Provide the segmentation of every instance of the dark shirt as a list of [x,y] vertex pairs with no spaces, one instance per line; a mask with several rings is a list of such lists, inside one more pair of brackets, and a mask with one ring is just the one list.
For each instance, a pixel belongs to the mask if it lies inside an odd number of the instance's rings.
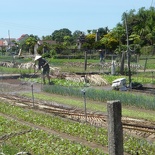
[[48,63],[45,59],[41,58],[38,60],[38,66],[40,71],[41,67],[44,69],[48,69],[49,68],[49,64]]
[[104,58],[104,52],[102,50],[100,53],[100,58]]

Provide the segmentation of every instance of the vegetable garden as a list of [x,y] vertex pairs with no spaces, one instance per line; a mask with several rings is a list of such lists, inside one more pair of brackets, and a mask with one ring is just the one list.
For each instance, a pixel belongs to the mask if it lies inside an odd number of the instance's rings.
[[[108,154],[108,132],[106,128],[93,126],[85,122],[79,122],[63,118],[56,115],[38,111],[34,108],[19,107],[5,100],[0,99],[0,152],[9,155],[17,154],[19,152],[26,152],[33,155],[40,154],[50,155],[63,154],[71,154],[82,155],[86,154],[90,155],[103,154]],[[30,98],[32,97],[31,88],[31,84],[34,84],[34,99],[40,101],[60,103],[67,106],[71,106],[76,108],[83,109],[83,97],[82,90],[86,90],[87,110],[97,113],[96,112],[106,113],[106,102],[109,100],[114,100],[119,99],[123,105],[122,113],[124,117],[128,117],[147,120],[155,124],[154,114],[155,104],[155,100],[154,95],[148,94],[147,95],[141,94],[137,94],[130,92],[122,92],[103,89],[104,86],[86,85],[86,83],[79,83],[57,78],[53,79],[53,85],[41,85],[41,78],[31,78],[31,80],[22,77],[26,74],[33,73],[33,70],[9,68],[1,67],[1,74],[8,73],[18,73],[23,75],[18,79],[19,83],[9,83],[9,81],[2,78],[0,81],[2,87],[0,89],[1,93],[12,94],[17,91],[19,96]],[[130,154],[134,155],[138,154],[143,155],[154,155],[155,149],[155,142],[154,133],[147,137],[128,133],[124,132],[124,150],[125,154]],[[140,73],[133,75],[133,81],[142,81],[146,84],[154,84],[154,80],[152,72],[147,73],[147,78],[144,77],[146,73]],[[66,69],[73,70],[73,66],[66,66],[65,60],[60,63],[59,61],[53,59],[53,66],[60,67],[62,72],[66,72]],[[121,76],[113,76],[105,74],[100,74],[110,85],[112,81]],[[77,72],[84,69],[78,67]],[[77,69],[74,66],[74,71]],[[5,83],[10,84],[5,86]],[[15,84],[18,87],[14,87]]]

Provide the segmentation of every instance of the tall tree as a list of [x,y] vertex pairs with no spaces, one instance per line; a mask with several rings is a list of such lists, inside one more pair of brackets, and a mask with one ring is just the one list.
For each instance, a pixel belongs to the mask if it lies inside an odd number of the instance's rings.
[[35,44],[39,41],[37,40],[40,40],[38,36],[31,35],[26,39],[25,43],[28,47],[29,49],[29,53],[34,54],[34,48]]
[[104,36],[100,41],[101,41],[101,43],[105,45],[106,49],[109,49],[110,51],[114,51],[118,45],[118,43],[117,39],[114,38],[111,32],[105,35]]
[[66,28],[62,28],[64,29],[56,30],[52,33],[52,39],[59,43],[65,42],[64,41],[64,37],[66,36],[70,36],[71,37],[72,36],[72,32],[68,29]]
[[72,39],[75,44],[76,44],[81,34],[81,31],[79,30],[77,30],[73,32]]
[[121,48],[124,43],[125,37],[125,29],[122,25],[118,24],[114,29],[113,28],[111,32],[113,37],[117,40],[118,44],[118,51],[117,49],[118,53],[121,53],[122,49],[123,48]]
[[110,31],[108,27],[104,27],[106,28],[98,28],[98,31],[97,31],[99,38],[100,39]]
[[42,40],[52,40],[52,36],[50,35],[46,35],[48,36],[42,36]]

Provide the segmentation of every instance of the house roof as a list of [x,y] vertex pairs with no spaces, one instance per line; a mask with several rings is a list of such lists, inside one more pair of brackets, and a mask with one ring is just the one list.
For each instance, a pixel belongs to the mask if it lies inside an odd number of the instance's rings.
[[0,46],[4,46],[4,44],[2,40],[0,40]]
[[28,38],[30,36],[27,34],[22,34],[21,37],[18,38],[17,41],[21,41]]
[[3,46],[8,46],[10,42],[11,47],[12,46],[14,46],[14,43],[12,41],[17,39],[13,38],[3,38],[1,39],[0,40],[0,44],[1,48]]

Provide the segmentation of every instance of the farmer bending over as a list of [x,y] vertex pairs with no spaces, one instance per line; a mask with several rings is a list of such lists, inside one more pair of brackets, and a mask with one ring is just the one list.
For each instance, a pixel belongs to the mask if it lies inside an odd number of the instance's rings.
[[49,84],[50,84],[50,74],[49,76],[50,68],[48,62],[44,59],[41,57],[43,56],[37,55],[34,60],[34,61],[38,61],[38,67],[40,71],[42,67],[43,69],[43,74],[42,72],[43,76],[43,83],[46,84],[45,80],[45,76],[47,76]]

